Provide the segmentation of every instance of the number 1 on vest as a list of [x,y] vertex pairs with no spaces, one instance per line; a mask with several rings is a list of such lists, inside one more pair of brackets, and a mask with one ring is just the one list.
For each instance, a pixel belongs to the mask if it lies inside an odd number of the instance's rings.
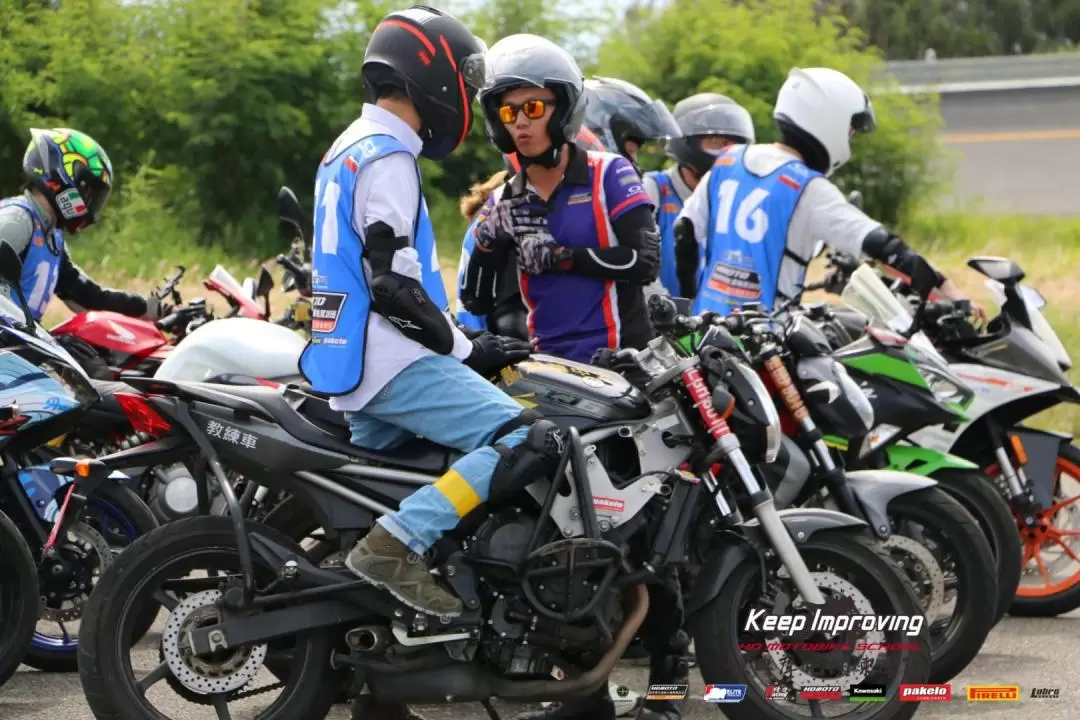
[[322,253],[330,255],[336,255],[338,244],[337,207],[340,196],[340,187],[335,181],[329,181],[324,188],[320,187],[321,183],[316,184],[316,205],[322,212],[322,217],[318,229],[318,239]]
[[[769,191],[756,186],[740,203],[735,218],[735,234],[744,241],[753,244],[760,243],[764,238],[768,230],[768,216],[761,206],[769,196]],[[718,201],[715,231],[719,234],[728,234],[730,230],[730,218],[739,187],[739,180],[728,179],[721,182],[718,189]]]

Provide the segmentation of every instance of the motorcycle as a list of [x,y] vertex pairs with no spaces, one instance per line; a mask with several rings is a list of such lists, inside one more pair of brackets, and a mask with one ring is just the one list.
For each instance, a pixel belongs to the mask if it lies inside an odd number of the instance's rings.
[[[732,357],[745,358],[765,381],[781,412],[781,428],[799,444],[788,452],[805,452],[808,457],[798,463],[809,468],[805,479],[782,481],[783,474],[765,471],[782,506],[827,507],[864,519],[884,549],[898,562],[915,589],[931,627],[932,655],[931,682],[942,683],[954,678],[975,658],[996,619],[996,603],[986,604],[986,597],[998,597],[994,557],[975,518],[930,479],[894,471],[846,470],[842,459],[834,457],[823,436],[841,436],[859,444],[874,425],[874,411],[862,390],[849,376],[823,334],[804,315],[780,309],[788,318],[780,324],[772,317],[747,306],[722,318],[706,316],[705,322],[717,350]],[[674,300],[657,298],[649,302],[670,307],[656,327],[668,327],[684,338],[701,321],[680,315]],[[709,341],[703,338],[696,348],[699,354]]]
[[[42,444],[85,421],[87,409],[100,400],[95,385],[75,360],[28,313],[18,280],[22,263],[8,245],[0,246],[0,268],[9,291],[0,294],[0,402],[4,419],[0,426],[0,510],[15,524],[34,556],[40,604],[34,603],[38,627],[31,626],[32,643],[23,663],[44,671],[73,671],[76,667],[77,634],[69,630],[68,624],[80,619],[98,574],[112,563],[116,553],[137,537],[158,526],[149,510],[129,488],[105,478],[85,493],[76,493],[76,485],[41,463],[49,456],[40,451]],[[139,628],[145,634],[153,618]],[[12,295],[20,301],[21,308],[10,299]]]
[[824,442],[842,454],[847,465],[854,468],[888,468],[935,478],[942,489],[974,516],[990,545],[997,566],[998,599],[995,623],[1008,611],[1020,581],[1021,547],[1010,508],[977,465],[954,455],[915,444],[907,438],[921,429],[937,425],[950,425],[967,421],[965,409],[971,405],[974,392],[951,370],[922,333],[911,333],[909,338],[880,328],[867,327],[861,338],[854,340],[844,323],[866,328],[868,317],[853,307],[869,307],[878,298],[890,298],[887,289],[873,273],[855,273],[843,290],[848,313],[820,304],[806,309],[806,317],[821,329],[834,351],[833,357],[841,363],[870,400],[877,426],[860,442],[850,443],[845,439],[826,435]]
[[[0,688],[14,674],[31,646],[38,612],[38,599],[39,595],[37,568],[29,547],[16,526],[4,513],[0,511],[0,620]],[[1,416],[5,423],[11,419],[11,411],[5,411]]]
[[[90,474],[105,473],[126,454],[200,450],[200,484],[214,477],[230,514],[178,520],[140,539],[108,569],[87,610],[97,619],[80,646],[80,675],[89,705],[97,718],[153,716],[156,712],[144,690],[164,678],[187,700],[214,706],[222,716],[229,701],[282,689],[262,718],[322,718],[335,700],[335,668],[348,667],[377,701],[413,703],[559,699],[588,694],[601,687],[648,613],[645,581],[686,555],[691,515],[699,504],[718,517],[717,546],[707,556],[687,607],[703,678],[710,683],[742,681],[744,701],[725,708],[729,718],[791,718],[784,703],[765,697],[768,685],[879,682],[895,690],[901,683],[925,683],[929,673],[929,638],[916,598],[903,575],[877,547],[860,519],[825,509],[775,509],[770,492],[758,482],[739,440],[767,443],[780,435],[760,409],[768,397],[760,383],[737,398],[720,377],[702,371],[698,358],[680,358],[665,335],[636,356],[651,380],[644,394],[616,373],[540,355],[511,370],[548,388],[553,420],[566,430],[558,470],[508,497],[492,498],[446,537],[433,552],[437,572],[465,602],[461,617],[428,617],[344,571],[316,566],[296,541],[264,525],[246,521],[223,466],[290,493],[344,551],[414,489],[437,479],[456,458],[456,453],[420,439],[383,454],[349,445],[344,420],[323,398],[294,387],[230,386],[133,378],[169,432],[153,443],[91,462]],[[808,655],[778,647],[750,664],[746,649],[785,633],[747,621],[748,613],[807,617],[851,613],[890,617],[891,626],[848,632],[852,646]],[[164,603],[169,610],[160,666],[144,679],[137,678],[127,657],[134,620]],[[856,709],[859,718],[910,718],[918,708],[890,692],[888,700]],[[274,686],[244,690],[264,665],[280,680]],[[208,566],[229,575],[179,579]],[[744,411],[731,425],[722,414],[734,403]],[[739,500],[753,521],[735,520]],[[883,642],[903,647],[885,654]]]
[[[1045,303],[1035,290],[1021,284],[1024,271],[1007,259],[975,257],[967,264],[988,278],[987,285],[1001,301],[1001,313],[980,333],[967,319],[971,309],[968,303],[931,302],[906,313],[893,322],[913,324],[932,338],[934,351],[941,354],[951,371],[975,391],[964,423],[926,428],[912,434],[910,439],[919,445],[971,459],[995,481],[996,488],[1010,504],[1024,548],[1021,561],[1023,578],[1008,612],[1020,616],[1054,616],[1080,607],[1080,567],[1059,580],[1052,577],[1060,568],[1072,565],[1069,542],[1080,530],[1060,527],[1075,514],[1074,505],[1080,491],[1063,488],[1066,477],[1080,482],[1080,452],[1072,443],[1072,435],[1028,427],[1024,421],[1061,403],[1080,403],[1080,393],[1064,373],[1072,366],[1070,358],[1040,310]],[[856,271],[852,258],[833,257],[834,272],[842,276]],[[902,278],[895,280],[891,290],[906,299],[906,284]],[[879,326],[891,320],[876,308],[870,320]],[[1052,548],[1061,548],[1055,555],[1047,551]]]

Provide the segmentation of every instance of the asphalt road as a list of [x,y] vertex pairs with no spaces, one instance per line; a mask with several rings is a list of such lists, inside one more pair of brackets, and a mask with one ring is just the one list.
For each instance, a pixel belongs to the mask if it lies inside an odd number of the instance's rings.
[[1080,87],[992,92],[958,93],[941,96],[941,110],[944,121],[943,140],[955,163],[954,198],[962,203],[982,199],[982,211],[996,213],[1077,214],[1080,210],[1080,202],[1073,181],[1080,154]]
[[[1080,696],[1080,610],[1068,616],[1042,620],[1005,619],[991,634],[977,659],[952,684],[954,700],[950,703],[924,703],[917,714],[918,718],[981,718],[985,720],[1017,720],[1037,717],[1041,720],[1067,720],[1080,716],[1074,704]],[[49,675],[23,668],[0,691],[0,720],[94,720],[85,703],[78,675]],[[964,687],[978,684],[1020,685],[1022,699],[1017,702],[966,702]],[[487,720],[487,715],[478,704],[418,708],[431,720]],[[216,717],[211,709],[186,705],[170,692],[173,702],[160,707],[171,720],[209,720]],[[703,688],[695,672],[685,720],[700,720],[719,717],[715,707],[703,702]],[[647,687],[647,671],[642,667],[627,662],[617,671],[616,680],[643,694]],[[136,663],[147,671],[156,664],[151,642],[158,639],[151,634],[136,657]],[[1057,687],[1062,691],[1058,700],[1029,700],[1032,687]],[[328,717],[337,720],[346,720],[350,714],[341,706]],[[509,718],[517,710],[509,706],[500,706],[504,718]],[[246,714],[231,707],[235,719],[253,717],[250,711]],[[156,687],[149,697],[156,698]]]

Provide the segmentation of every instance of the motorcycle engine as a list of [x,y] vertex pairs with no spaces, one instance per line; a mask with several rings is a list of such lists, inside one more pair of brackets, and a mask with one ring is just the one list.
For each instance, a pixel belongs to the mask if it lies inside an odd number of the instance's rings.
[[[518,508],[508,507],[492,513],[462,545],[479,579],[479,592],[488,622],[480,646],[485,662],[502,675],[520,677],[557,676],[566,665],[591,666],[592,658],[606,651],[623,618],[618,592],[609,589],[596,605],[594,611],[578,621],[564,622],[540,612],[524,593],[521,575],[526,564],[528,547],[537,519]],[[542,567],[543,577],[532,580],[536,600],[550,613],[567,613],[586,604],[594,593],[603,571],[593,567],[575,568],[572,560],[561,554],[553,554],[548,558],[528,562],[528,568]],[[541,534],[541,545],[562,538],[553,530],[546,536]]]

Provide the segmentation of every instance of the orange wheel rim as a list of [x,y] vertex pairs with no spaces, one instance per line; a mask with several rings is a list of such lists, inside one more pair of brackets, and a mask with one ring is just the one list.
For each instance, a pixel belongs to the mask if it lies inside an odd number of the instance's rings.
[[[1014,507],[1023,546],[1022,568],[1025,572],[1033,564],[1042,584],[1021,584],[1017,589],[1016,596],[1024,598],[1041,598],[1056,595],[1080,584],[1080,551],[1072,549],[1069,544],[1072,539],[1080,536],[1080,529],[1066,529],[1055,526],[1055,519],[1061,513],[1075,506],[1080,510],[1080,494],[1057,502],[1051,507],[1037,513],[1035,528],[1028,528]],[[1050,549],[1059,550],[1077,565],[1075,571],[1068,577],[1055,582],[1043,556],[1043,552]],[[1056,463],[1056,476],[1067,475],[1080,483],[1080,467],[1066,459],[1059,456]],[[997,465],[989,470],[998,471]],[[1060,485],[1060,479],[1055,484]]]

